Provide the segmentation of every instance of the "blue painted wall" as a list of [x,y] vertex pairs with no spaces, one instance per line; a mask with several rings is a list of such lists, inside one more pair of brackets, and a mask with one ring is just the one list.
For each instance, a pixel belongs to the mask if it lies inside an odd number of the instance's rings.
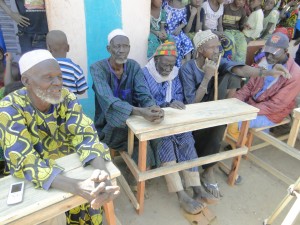
[[[98,1],[92,0],[85,0],[86,33],[87,49],[87,62],[88,68],[93,63],[97,61],[108,57],[109,55],[106,49],[107,43],[107,35],[114,29],[122,27],[121,0],[102,0]],[[87,116],[93,119],[95,110],[94,101],[94,93],[92,89],[92,79],[89,70],[88,73],[88,83],[89,87],[88,92],[88,98],[79,100],[83,107],[83,109]]]

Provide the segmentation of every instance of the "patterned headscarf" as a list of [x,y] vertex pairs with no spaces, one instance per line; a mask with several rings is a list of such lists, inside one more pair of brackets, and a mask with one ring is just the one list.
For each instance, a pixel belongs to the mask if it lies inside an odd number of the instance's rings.
[[199,30],[196,34],[194,38],[193,39],[194,45],[196,49],[200,46],[207,42],[208,41],[215,38],[219,38],[218,37],[216,34],[212,33],[212,31],[211,30],[207,30],[203,31]]
[[175,43],[167,40],[165,42],[158,47],[154,55],[155,56],[173,56],[177,57],[178,55]]

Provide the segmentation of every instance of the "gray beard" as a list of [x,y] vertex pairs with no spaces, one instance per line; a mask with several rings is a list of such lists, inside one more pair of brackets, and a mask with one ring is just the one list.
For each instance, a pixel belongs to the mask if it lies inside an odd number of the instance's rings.
[[62,94],[59,99],[49,97],[47,94],[47,92],[43,91],[39,88],[35,88],[37,89],[33,89],[35,94],[36,94],[36,96],[40,98],[42,101],[52,104],[58,104],[62,102],[64,100]]
[[116,59],[116,63],[119,64],[125,64],[127,61],[127,59],[123,60]]

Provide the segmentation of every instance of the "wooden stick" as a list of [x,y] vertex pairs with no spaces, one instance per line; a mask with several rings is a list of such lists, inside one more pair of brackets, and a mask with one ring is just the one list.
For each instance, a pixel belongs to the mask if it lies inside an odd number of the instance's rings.
[[221,58],[221,54],[220,53],[218,60],[214,76],[214,100],[218,100],[218,70]]

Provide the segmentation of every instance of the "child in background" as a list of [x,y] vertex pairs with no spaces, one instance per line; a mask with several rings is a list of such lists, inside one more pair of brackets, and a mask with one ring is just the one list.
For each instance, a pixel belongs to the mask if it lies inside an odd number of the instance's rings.
[[246,37],[247,43],[260,37],[260,35],[263,29],[263,22],[264,16],[263,12],[261,8],[262,2],[262,0],[250,0],[250,7],[252,11],[245,25],[244,26],[243,32]]
[[147,58],[150,59],[156,51],[157,47],[161,45],[167,38],[167,34],[165,29],[166,19],[167,15],[165,10],[163,9],[162,8],[162,0],[151,0],[151,10],[150,29],[150,33],[148,39],[148,45]]
[[242,31],[245,23],[247,19],[246,17],[246,13],[244,9],[245,0],[235,0],[230,4],[225,6],[224,8],[223,23],[224,35],[232,41],[232,58],[231,58],[233,61],[245,63],[246,58],[247,44],[245,37]]
[[279,20],[279,11],[276,9],[277,5],[277,0],[266,0],[263,7],[264,9],[263,31],[261,37],[261,39],[267,40],[271,35],[274,31]]
[[77,65],[73,63],[71,59],[65,57],[69,51],[69,45],[65,33],[59,30],[53,30],[48,33],[46,39],[48,49],[59,64],[63,77],[63,86],[67,88],[75,94],[80,95],[84,93],[88,88],[85,77],[81,68]]
[[191,40],[194,38],[195,34],[196,33],[200,30],[202,30],[202,26],[204,17],[204,11],[201,7],[202,3],[202,0],[191,0],[191,3],[187,5],[186,4],[187,18],[188,22],[184,29],[184,32],[188,35]]
[[193,45],[191,41],[187,35],[183,32],[183,28],[186,26],[187,22],[187,14],[186,9],[181,1],[182,0],[168,0],[170,1],[165,0],[163,3],[163,7],[166,11],[167,13],[167,23],[166,30],[171,39],[174,39],[176,43],[177,53],[178,51],[178,56],[176,62],[176,66],[179,67],[183,64],[182,60],[187,61],[191,59],[191,53],[193,49]]
[[223,1],[225,0],[207,0],[207,1],[203,3],[202,7],[204,11],[204,17],[203,30],[207,30],[209,29],[213,31],[216,31],[223,32],[222,21],[222,17],[224,12],[224,8]]

